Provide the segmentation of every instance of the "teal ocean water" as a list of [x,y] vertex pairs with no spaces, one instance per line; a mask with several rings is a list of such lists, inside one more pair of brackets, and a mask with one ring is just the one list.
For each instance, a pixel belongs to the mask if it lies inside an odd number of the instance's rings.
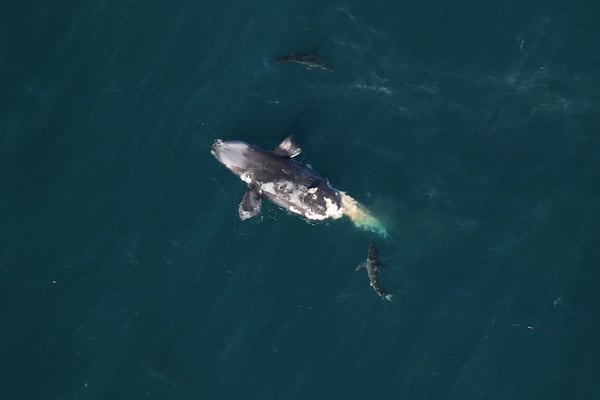
[[[228,3],[215,1],[42,1],[31,1],[0,5],[0,350],[0,399],[599,399],[600,307],[600,32],[598,4],[590,1],[297,1]],[[391,236],[384,238],[358,229],[347,219],[310,224],[268,203],[259,217],[241,222],[236,213],[245,185],[209,154],[214,139],[239,139],[270,149],[291,133],[304,149],[300,159],[365,205],[385,222]],[[365,272],[353,269],[366,258],[369,242],[375,242],[385,263],[381,282],[396,298],[388,303],[372,292]],[[308,70],[297,64],[271,62],[280,54],[315,50],[336,71]]]

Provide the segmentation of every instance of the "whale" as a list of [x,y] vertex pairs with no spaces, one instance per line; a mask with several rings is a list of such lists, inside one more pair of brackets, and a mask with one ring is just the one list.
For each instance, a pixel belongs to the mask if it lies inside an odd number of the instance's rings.
[[282,208],[309,221],[320,221],[328,219],[338,219],[346,215],[359,227],[387,236],[384,225],[362,205],[348,194],[333,187],[330,182],[307,165],[297,161],[296,158],[302,151],[292,136],[287,136],[274,150],[266,150],[256,145],[237,140],[225,141],[217,138],[211,147],[211,153],[220,163],[237,176],[248,186],[238,207],[238,215],[241,220],[247,220],[260,214],[264,198]]

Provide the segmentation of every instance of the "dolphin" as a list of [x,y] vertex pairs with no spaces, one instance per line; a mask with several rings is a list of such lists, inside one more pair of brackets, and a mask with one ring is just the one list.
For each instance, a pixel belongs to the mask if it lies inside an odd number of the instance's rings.
[[238,214],[241,221],[260,215],[263,198],[292,213],[312,221],[321,221],[329,218],[338,219],[347,214],[358,227],[387,236],[387,232],[381,223],[353,198],[344,192],[332,187],[328,181],[308,166],[293,159],[301,153],[301,148],[297,145],[292,136],[288,136],[272,151],[241,141],[224,141],[218,138],[211,147],[211,153],[216,159],[249,186],[238,207]]
[[303,52],[291,53],[276,57],[275,60],[276,63],[293,62],[298,63],[304,66],[306,70],[314,69],[321,69],[333,72],[334,70],[331,65],[326,63],[318,56],[316,51],[308,53]]

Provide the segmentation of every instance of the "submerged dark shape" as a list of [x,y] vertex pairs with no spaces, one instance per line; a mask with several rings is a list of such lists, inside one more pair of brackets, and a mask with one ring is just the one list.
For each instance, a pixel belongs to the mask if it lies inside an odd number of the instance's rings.
[[370,285],[378,295],[386,300],[391,301],[394,296],[381,287],[379,280],[379,271],[383,264],[379,259],[377,249],[375,245],[371,243],[368,250],[368,256],[366,262],[361,263],[355,270],[357,271],[362,269],[366,269],[370,280]]
[[313,68],[321,69],[333,72],[334,71],[333,67],[329,64],[325,62],[319,57],[316,51],[314,51],[309,53],[303,52],[290,53],[276,57],[275,60],[276,63],[291,62],[299,63],[305,67],[305,69],[309,70]]

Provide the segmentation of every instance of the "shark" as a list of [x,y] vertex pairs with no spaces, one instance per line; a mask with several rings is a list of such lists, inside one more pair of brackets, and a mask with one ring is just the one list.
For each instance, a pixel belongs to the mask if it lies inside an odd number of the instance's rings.
[[378,256],[378,252],[376,247],[372,242],[369,246],[368,253],[366,261],[358,265],[355,270],[358,271],[366,268],[370,282],[370,286],[372,287],[376,294],[386,300],[390,301],[393,299],[393,295],[383,289],[380,283],[379,276],[380,269],[383,265]]

